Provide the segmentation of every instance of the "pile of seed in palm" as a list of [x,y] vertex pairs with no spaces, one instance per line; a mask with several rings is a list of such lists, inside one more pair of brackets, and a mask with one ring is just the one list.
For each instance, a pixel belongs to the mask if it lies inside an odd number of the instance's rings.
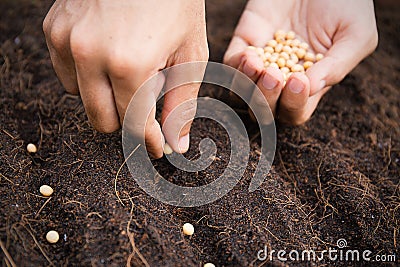
[[293,72],[304,72],[316,62],[322,59],[323,55],[320,53],[315,54],[309,50],[309,44],[298,39],[293,31],[286,32],[282,30],[277,30],[274,35],[274,39],[268,41],[264,48],[260,47],[249,46],[248,49],[252,49],[255,50],[259,57],[263,60],[265,69],[270,66],[280,69],[282,71],[285,82]]

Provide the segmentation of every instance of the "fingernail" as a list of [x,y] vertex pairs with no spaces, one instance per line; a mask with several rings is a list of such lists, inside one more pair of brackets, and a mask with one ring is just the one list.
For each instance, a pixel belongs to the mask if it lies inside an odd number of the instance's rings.
[[323,90],[321,89],[325,88],[326,84],[326,81],[325,80],[321,80],[319,86],[319,90]]
[[248,65],[250,64],[247,64],[247,61],[244,61],[243,67],[243,71],[247,76],[251,77],[255,75],[256,73],[256,69],[253,68]]
[[267,73],[266,72],[263,78],[262,83],[262,84],[264,88],[270,90],[274,89],[277,85],[279,81],[272,76]]
[[303,91],[304,87],[304,85],[301,81],[296,78],[291,78],[288,84],[288,87],[292,92],[297,94]]
[[184,136],[183,136],[179,139],[178,146],[180,153],[185,153],[189,148],[189,140],[190,142],[189,134],[188,134]]

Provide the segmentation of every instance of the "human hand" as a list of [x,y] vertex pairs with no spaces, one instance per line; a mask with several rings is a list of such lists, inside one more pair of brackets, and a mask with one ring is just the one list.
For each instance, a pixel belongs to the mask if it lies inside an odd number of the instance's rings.
[[[94,128],[102,132],[113,132],[121,127],[127,107],[132,96],[142,83],[158,71],[176,64],[192,61],[207,61],[208,51],[205,24],[205,9],[203,0],[188,1],[184,0],[159,1],[153,0],[144,1],[134,0],[114,1],[98,0],[88,0],[84,1],[55,1],[42,24],[54,68],[66,91],[73,94],[80,94],[88,117]],[[164,137],[174,151],[183,153],[188,149],[190,125],[197,109],[194,103],[190,109],[170,120],[181,127],[171,125],[161,128],[155,117],[155,108],[145,126],[145,139],[148,152],[156,158],[163,156]],[[165,96],[162,113],[162,123],[174,108],[184,101],[196,100],[199,84],[191,84],[169,91]],[[157,88],[145,95],[152,100],[157,97]],[[174,132],[177,128],[182,130],[178,133]]]
[[[261,90],[275,116],[282,122],[295,125],[302,124],[310,118],[322,96],[328,91],[331,86],[339,82],[364,58],[371,53],[377,46],[378,38],[374,12],[373,2],[369,0],[348,1],[344,0],[333,1],[327,0],[276,1],[270,0],[250,0],[246,6],[224,58],[225,63],[243,72],[253,80]],[[271,67],[265,69],[262,61],[253,50],[246,49],[249,45],[261,47],[265,46],[268,40],[273,39],[273,33],[279,29],[287,31],[292,30],[304,41],[310,44],[310,51],[325,54],[324,58],[309,68],[305,73],[292,73],[285,86],[282,74],[278,69]],[[252,101],[263,103],[254,99],[254,95]]]

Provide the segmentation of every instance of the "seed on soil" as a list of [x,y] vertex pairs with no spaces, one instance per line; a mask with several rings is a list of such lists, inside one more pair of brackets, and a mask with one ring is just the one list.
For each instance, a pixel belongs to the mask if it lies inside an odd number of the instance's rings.
[[309,49],[309,44],[296,38],[296,34],[292,31],[286,32],[282,30],[277,30],[274,34],[274,39],[268,41],[265,47],[258,47],[250,46],[247,48],[255,50],[264,63],[264,68],[273,67],[281,70],[285,81],[289,78],[290,74],[294,72],[304,72],[324,56],[320,53],[314,54],[314,52]]
[[44,196],[48,197],[52,195],[54,191],[53,188],[47,185],[42,185],[39,189],[40,193]]
[[46,238],[49,243],[57,243],[59,239],[59,235],[57,231],[52,230],[50,231],[46,234]]
[[194,234],[194,227],[193,225],[189,223],[185,223],[182,228],[184,234],[190,236]]
[[37,148],[34,144],[30,143],[27,145],[27,151],[30,153],[35,153],[37,152]]
[[168,155],[168,154],[172,154],[173,152],[173,151],[169,144],[165,143],[164,148],[164,153]]
[[212,263],[205,263],[203,267],[214,267],[216,266]]

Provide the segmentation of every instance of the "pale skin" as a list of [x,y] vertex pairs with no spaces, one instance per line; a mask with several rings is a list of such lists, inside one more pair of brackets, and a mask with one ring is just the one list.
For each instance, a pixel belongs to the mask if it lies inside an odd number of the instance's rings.
[[[287,0],[283,1],[267,0],[250,0],[243,13],[224,57],[224,63],[236,68],[248,75],[260,88],[275,116],[283,123],[294,125],[299,125],[308,120],[316,108],[322,96],[329,90],[331,86],[341,81],[360,61],[373,52],[377,45],[378,39],[373,4],[371,0],[357,0],[353,1],[343,0]],[[263,63],[253,50],[246,49],[248,45],[264,47],[269,39],[273,39],[274,32],[280,29],[287,31],[292,30],[304,41],[308,43],[313,52],[325,54],[324,58],[307,70],[305,74],[301,73],[292,74],[284,87],[283,76],[280,70],[272,67],[264,68]]]
[[[56,1],[46,16],[43,27],[55,71],[68,93],[80,94],[88,117],[94,128],[102,132],[113,132],[121,127],[130,98],[145,80],[164,68],[191,61],[204,61],[208,59],[208,51],[205,22],[204,0],[171,0],[167,1],[149,0],[144,1],[134,0],[111,1],[105,0],[87,0],[83,1]],[[249,0],[224,58],[224,62],[247,74],[260,88],[274,114],[280,121],[290,124],[300,124],[309,119],[321,98],[331,86],[342,80],[360,61],[374,50],[377,44],[377,33],[372,2],[368,0],[342,1],[319,0],[309,1],[297,1]],[[263,47],[277,29],[293,30],[305,41],[309,43],[313,51],[325,54],[325,58],[312,66],[305,74],[297,73],[292,75],[283,88],[283,77],[278,69],[270,68],[264,69],[262,61],[254,52],[245,48],[250,45]],[[154,109],[146,124],[145,139],[148,152],[155,158],[162,157],[165,141],[177,152],[183,153],[189,148],[189,130],[196,108],[193,104],[191,109],[171,120],[178,125],[164,126],[157,123]],[[162,124],[174,108],[185,101],[196,99],[199,87],[198,83],[181,87],[168,93],[165,97],[161,120]],[[155,92],[149,90],[148,99],[154,98]]]
[[[54,68],[67,93],[80,94],[88,117],[95,129],[107,133],[115,131],[121,127],[129,101],[141,84],[158,71],[176,64],[194,61],[208,61],[208,53],[205,22],[205,8],[203,0],[171,0],[167,1],[149,0],[144,1],[134,0],[115,1],[101,0],[87,0],[83,1],[56,1],[44,19],[43,27]],[[155,109],[145,125],[145,136],[147,151],[155,158],[161,158],[166,140],[175,152],[185,152],[189,146],[189,134],[191,121],[195,114],[196,106],[192,105],[183,115],[170,120],[181,126],[171,125],[162,128],[155,118]],[[199,83],[180,87],[166,94],[162,114],[162,123],[172,110],[182,102],[198,98]],[[149,90],[147,98],[154,98],[155,92]],[[178,128],[178,133],[173,132]]]

